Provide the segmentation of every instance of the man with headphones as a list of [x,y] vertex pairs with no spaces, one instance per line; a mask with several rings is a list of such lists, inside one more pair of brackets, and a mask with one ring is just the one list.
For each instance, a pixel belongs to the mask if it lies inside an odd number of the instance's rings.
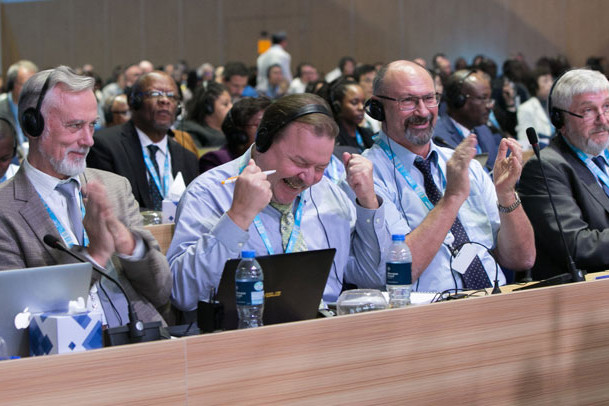
[[[540,153],[541,161],[562,226],[568,248],[577,268],[589,272],[603,271],[609,268],[609,173],[607,166],[609,155],[609,81],[601,72],[585,69],[575,69],[567,72],[555,81],[548,98],[548,106],[551,120],[558,133]],[[534,226],[538,256],[532,271],[533,279],[543,279],[566,272],[566,256],[541,171],[540,161],[534,157],[525,164],[518,189],[525,210]]]
[[[93,143],[93,130],[98,119],[97,102],[93,91],[94,79],[77,74],[65,65],[33,75],[25,84],[19,102],[20,121],[31,147],[17,174],[0,189],[0,269],[15,269],[75,262],[73,258],[62,252],[51,248],[43,242],[46,235],[51,235],[105,268],[119,279],[142,321],[163,321],[157,309],[168,304],[171,285],[171,279],[167,262],[153,236],[142,228],[142,220],[126,179],[107,172],[86,168],[86,156]],[[104,323],[112,327],[128,324],[127,303],[123,295],[105,279],[99,281],[99,275],[92,275],[89,310],[102,312]]]
[[125,124],[100,130],[95,133],[95,143],[87,158],[87,165],[92,168],[102,169],[125,177],[130,181],[134,196],[142,209],[161,211],[162,201],[167,194],[177,174],[181,171],[186,186],[198,175],[198,161],[196,156],[172,139],[173,133],[170,129],[179,113],[179,96],[175,81],[166,72],[154,71],[140,77],[134,84],[128,100],[133,117]]
[[12,162],[17,153],[17,139],[16,132],[10,121],[0,116],[0,184],[13,177],[19,168],[20,167]]
[[[412,270],[413,288],[418,291],[442,292],[446,290],[487,288],[494,280],[503,285],[506,280],[493,258],[502,266],[512,269],[528,269],[533,263],[535,256],[533,231],[514,190],[522,165],[521,148],[517,140],[502,140],[494,167],[494,183],[478,162],[473,159],[476,152],[476,136],[470,134],[454,150],[437,146],[432,140],[440,100],[429,72],[418,64],[408,61],[395,61],[382,68],[375,79],[373,88],[374,96],[367,104],[370,115],[382,122],[382,129],[373,146],[363,154],[373,162],[376,191],[386,203],[386,219],[390,232],[407,234],[406,241],[412,253]],[[508,149],[513,153],[506,158]]]
[[487,171],[492,171],[502,135],[493,132],[486,124],[494,103],[491,94],[490,80],[484,72],[475,70],[460,70],[449,76],[444,87],[444,99],[447,105],[446,114],[439,116],[434,130],[434,142],[438,145],[444,146],[454,149],[471,133],[475,133],[477,138],[477,156]]
[[27,156],[27,140],[24,135],[19,122],[17,105],[22,88],[25,82],[33,75],[38,72],[38,68],[33,62],[26,60],[20,60],[9,67],[6,76],[6,86],[7,92],[0,96],[0,117],[8,120],[15,130],[17,135],[18,148],[18,152],[21,158]]
[[[378,198],[374,189],[371,163],[360,155],[345,153],[343,157],[348,182],[357,199],[354,203],[342,189],[323,175],[332,155],[338,130],[327,102],[312,93],[286,96],[271,104],[265,111],[259,126],[255,144],[239,158],[208,171],[199,177],[188,187],[177,209],[175,234],[167,254],[174,277],[172,300],[177,307],[186,311],[196,309],[198,301],[211,301],[210,293],[218,288],[226,260],[239,257],[241,250],[248,249],[262,255],[330,248],[337,250],[323,296],[324,300],[336,301],[345,281],[361,287],[381,288],[384,284],[384,259],[381,253],[390,243],[390,236],[385,226],[383,200]],[[230,177],[237,177],[235,183],[222,183]],[[264,171],[276,171],[267,176]]]

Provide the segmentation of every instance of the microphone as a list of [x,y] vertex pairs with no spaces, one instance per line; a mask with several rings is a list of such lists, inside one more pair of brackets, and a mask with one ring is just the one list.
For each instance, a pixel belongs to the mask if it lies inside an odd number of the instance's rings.
[[[93,271],[94,270],[112,282],[119,288],[126,300],[128,305],[129,321],[129,335],[131,339],[131,342],[139,342],[144,335],[144,331],[145,327],[143,322],[139,319],[130,299],[129,298],[121,284],[103,269],[81,255],[71,251],[65,246],[63,242],[53,235],[48,234],[44,236],[43,241],[50,247],[64,252],[81,262],[86,263],[91,263]],[[116,327],[107,329],[109,337],[113,334],[113,330],[118,329],[122,329],[122,327]]]
[[561,238],[567,257],[568,273],[555,276],[535,284],[514,290],[521,290],[564,283],[567,282],[580,282],[585,280],[582,270],[577,269],[568,248],[562,226],[556,210],[551,191],[549,187],[547,178],[545,174],[540,156],[540,151],[538,143],[538,138],[535,130],[532,126],[526,129],[526,133],[529,141],[539,162],[542,176],[547,189],[548,195]]

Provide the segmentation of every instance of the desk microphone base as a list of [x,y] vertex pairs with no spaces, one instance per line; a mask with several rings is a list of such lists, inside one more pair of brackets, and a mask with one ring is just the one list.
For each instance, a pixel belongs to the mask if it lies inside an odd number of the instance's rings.
[[161,340],[163,337],[161,333],[162,324],[160,321],[148,322],[144,323],[143,336],[132,338],[129,333],[129,325],[110,328],[104,332],[104,340],[105,346],[114,346],[128,344]]

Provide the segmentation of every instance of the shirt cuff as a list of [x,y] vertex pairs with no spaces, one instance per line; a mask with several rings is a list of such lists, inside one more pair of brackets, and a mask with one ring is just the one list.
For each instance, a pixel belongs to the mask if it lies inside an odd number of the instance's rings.
[[360,226],[369,227],[372,223],[375,230],[379,230],[383,228],[384,224],[384,202],[382,198],[378,195],[376,195],[380,206],[376,209],[368,209],[361,206],[356,202],[356,211],[357,219],[356,221]]
[[227,249],[234,253],[239,253],[242,251],[243,247],[249,238],[249,232],[244,230],[234,223],[228,214],[224,213],[216,224],[211,230],[210,233],[215,236],[217,240],[221,242]]
[[117,254],[119,258],[129,261],[138,261],[143,259],[147,251],[146,246],[141,236],[137,234],[132,233],[135,240],[135,247],[133,251],[132,255]]

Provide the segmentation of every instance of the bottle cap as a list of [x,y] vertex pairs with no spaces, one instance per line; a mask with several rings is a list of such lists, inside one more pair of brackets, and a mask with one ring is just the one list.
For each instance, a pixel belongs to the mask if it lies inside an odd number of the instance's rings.
[[405,239],[405,235],[403,234],[393,234],[392,237],[392,241],[404,241]]
[[253,250],[243,250],[241,254],[241,257],[244,258],[255,258],[255,256],[256,252]]

